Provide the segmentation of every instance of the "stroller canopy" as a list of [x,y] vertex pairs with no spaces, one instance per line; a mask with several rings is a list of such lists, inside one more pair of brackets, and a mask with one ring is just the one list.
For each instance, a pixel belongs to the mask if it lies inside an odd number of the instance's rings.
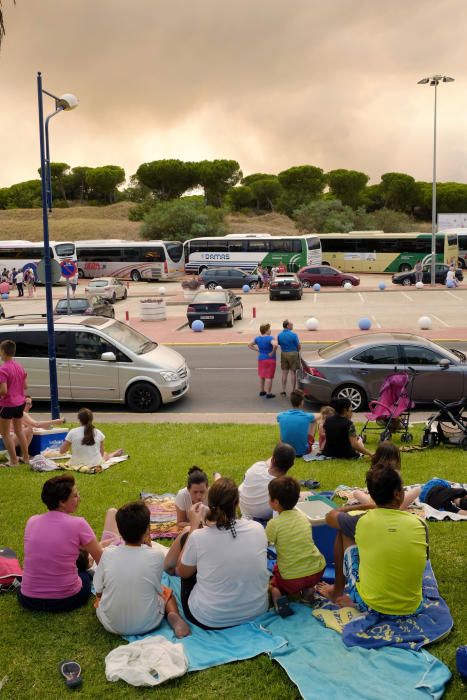
[[409,375],[405,372],[390,374],[384,381],[380,389],[378,400],[370,403],[371,413],[367,415],[367,420],[377,420],[383,418],[396,418],[406,411],[414,405],[410,400],[407,391],[407,387],[410,380]]

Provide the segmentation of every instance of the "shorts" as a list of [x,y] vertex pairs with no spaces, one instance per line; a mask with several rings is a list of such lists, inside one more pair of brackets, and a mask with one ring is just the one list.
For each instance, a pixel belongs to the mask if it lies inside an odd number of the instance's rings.
[[314,574],[304,577],[293,579],[283,579],[280,574],[277,564],[275,564],[273,569],[271,581],[270,580],[271,585],[279,589],[282,594],[297,594],[304,589],[314,587],[321,579],[325,569],[322,570]]
[[297,351],[290,352],[281,352],[281,370],[289,370],[296,371],[300,369],[300,355]]
[[276,359],[263,359],[258,361],[258,374],[259,378],[264,379],[270,379],[274,378],[276,367]]
[[24,402],[21,406],[9,407],[5,406],[0,408],[0,418],[7,420],[10,419],[21,419],[23,416],[25,404]]
[[[356,515],[352,515],[346,512],[339,512],[337,517],[339,528],[343,535],[350,539],[355,540],[355,534],[356,526],[359,520],[363,514]],[[354,510],[358,510],[358,505],[356,505]]]
[[451,488],[451,483],[445,480],[438,478],[433,478],[424,484],[421,490],[419,498],[420,502],[425,503],[427,502],[427,497],[429,493],[433,488],[438,487]]

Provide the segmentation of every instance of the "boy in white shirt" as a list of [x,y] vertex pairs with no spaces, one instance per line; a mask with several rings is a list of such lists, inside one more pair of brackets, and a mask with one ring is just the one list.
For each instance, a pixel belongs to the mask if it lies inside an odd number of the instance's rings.
[[180,615],[171,590],[160,583],[164,567],[165,548],[159,545],[152,546],[149,534],[150,522],[150,511],[142,501],[128,503],[116,512],[116,523],[124,544],[117,547],[112,546],[105,549],[94,574],[94,586],[97,594],[96,611],[98,618],[106,630],[112,633],[122,635],[144,634],[158,627],[165,615],[176,636],[180,638],[191,634],[190,628]]

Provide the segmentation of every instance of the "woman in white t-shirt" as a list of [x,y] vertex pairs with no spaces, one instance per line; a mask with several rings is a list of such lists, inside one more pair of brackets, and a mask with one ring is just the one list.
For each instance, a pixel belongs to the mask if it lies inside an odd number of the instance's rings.
[[93,414],[91,410],[84,408],[78,412],[78,419],[81,425],[69,431],[60,447],[60,453],[64,454],[71,450],[70,466],[88,466],[92,467],[99,466],[105,461],[113,457],[121,456],[124,451],[120,449],[110,453],[104,452],[104,444],[105,436],[101,431],[93,426]]
[[[235,518],[239,500],[238,488],[233,480],[219,477],[210,488],[208,494],[208,508],[201,503],[192,506],[189,512],[190,527],[172,547],[184,546],[178,558],[176,572],[182,578],[181,597],[185,618],[190,622],[204,629],[221,629],[250,621],[268,609],[268,575],[266,554],[267,542],[264,529],[260,524],[250,520]],[[165,562],[166,568],[170,566],[174,553],[170,549]]]
[[197,466],[193,466],[188,470],[187,486],[177,492],[175,503],[177,518],[177,526],[181,529],[189,525],[188,514],[193,504],[200,503],[207,504],[208,488],[208,476]]

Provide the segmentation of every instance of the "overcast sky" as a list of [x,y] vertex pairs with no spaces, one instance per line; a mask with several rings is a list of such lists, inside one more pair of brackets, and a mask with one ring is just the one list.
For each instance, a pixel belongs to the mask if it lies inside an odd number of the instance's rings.
[[[409,172],[418,179],[431,180],[434,88],[416,85],[418,79],[435,72],[454,76],[457,82],[440,86],[438,93],[438,180],[467,181],[466,135],[467,129],[466,51],[467,15],[465,0],[196,0],[16,0],[3,0],[7,34],[0,56],[0,187],[36,177],[39,157],[35,74],[42,70],[45,88],[56,94],[72,92],[81,99],[78,110],[58,116],[51,124],[52,160],[68,162],[71,166],[119,164],[130,176],[141,162],[172,157],[188,160],[231,158],[238,160],[244,172],[276,172],[294,165],[313,164],[328,170],[339,167],[363,170],[377,183],[381,173],[391,171]],[[53,112],[53,102],[48,100],[47,109]]]

